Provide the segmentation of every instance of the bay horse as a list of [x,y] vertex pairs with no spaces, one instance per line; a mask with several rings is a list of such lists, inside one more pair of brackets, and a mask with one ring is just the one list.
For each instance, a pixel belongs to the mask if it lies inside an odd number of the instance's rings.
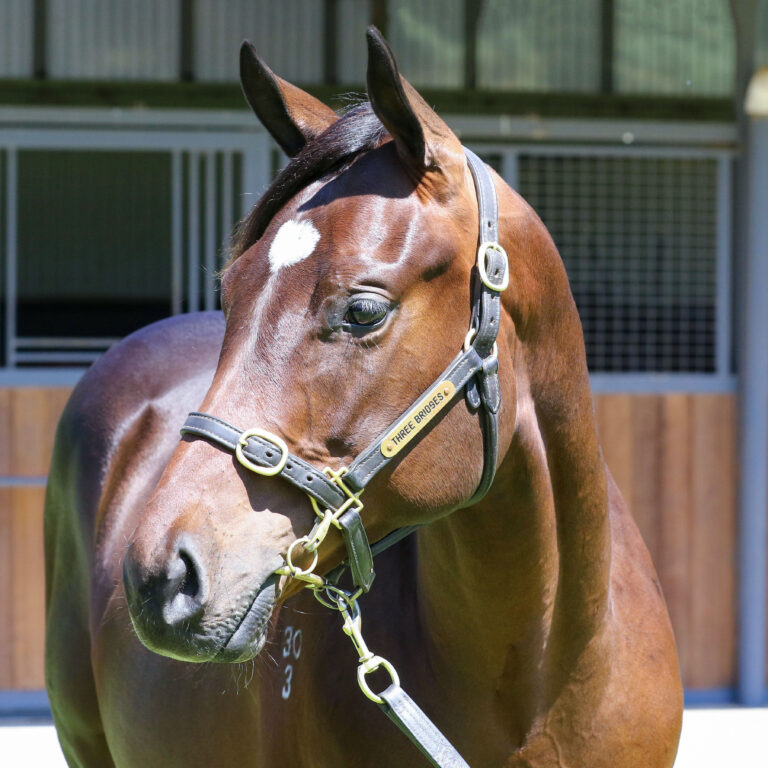
[[[347,558],[344,531],[331,524],[311,549],[307,533],[324,513],[286,473],[289,465],[306,468],[307,484],[323,475],[337,492],[356,457],[395,422],[408,442],[360,492],[347,493],[371,542],[416,525],[419,530],[376,557],[376,584],[362,598],[365,642],[390,661],[413,698],[471,766],[667,768],[674,762],[681,722],[682,693],[672,632],[657,576],[635,524],[604,462],[596,434],[581,327],[562,262],[541,220],[501,178],[485,169],[498,202],[498,241],[508,256],[508,289],[493,285],[497,347],[481,361],[496,384],[496,451],[491,454],[476,385],[463,383],[412,441],[401,417],[461,351],[474,349],[478,231],[483,205],[460,141],[400,73],[382,36],[368,30],[368,101],[338,117],[330,108],[272,73],[247,43],[241,50],[241,81],[248,103],[292,159],[241,225],[221,283],[222,312],[175,317],[141,330],[111,349],[82,378],[65,409],[56,438],[45,508],[47,607],[46,680],[59,739],[70,766],[189,768],[193,766],[382,766],[423,764],[413,746],[360,694],[355,681],[355,654],[340,629],[339,614],[319,606],[306,584],[329,573]],[[248,431],[236,457],[221,435],[178,431],[194,408]],[[263,448],[262,465],[240,454],[254,444]],[[495,480],[480,501],[475,492],[495,470]],[[268,453],[279,472],[263,472]]]

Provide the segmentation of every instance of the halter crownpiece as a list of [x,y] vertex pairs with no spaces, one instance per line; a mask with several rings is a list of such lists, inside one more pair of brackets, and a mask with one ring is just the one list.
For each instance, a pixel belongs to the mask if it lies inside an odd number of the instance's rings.
[[[392,664],[369,651],[362,638],[357,597],[371,588],[374,577],[373,557],[415,531],[417,526],[399,528],[371,546],[360,514],[364,506],[359,498],[374,476],[396,456],[411,449],[423,434],[424,427],[442,411],[452,406],[462,390],[470,409],[480,413],[483,439],[484,463],[477,489],[463,506],[475,504],[487,493],[494,479],[498,455],[498,413],[501,403],[496,342],[501,318],[501,293],[509,284],[509,267],[506,253],[498,241],[498,209],[495,189],[486,165],[472,152],[464,148],[476,191],[479,213],[479,239],[470,325],[462,350],[431,386],[347,467],[320,470],[290,452],[281,438],[260,428],[240,429],[212,415],[192,411],[181,429],[181,434],[205,439],[233,452],[244,467],[259,475],[282,477],[307,493],[317,518],[312,530],[292,543],[286,555],[286,565],[275,572],[303,581],[323,604],[340,611],[344,619],[344,632],[350,636],[360,657],[359,682],[365,695],[374,700],[435,766],[442,768],[469,768],[462,758],[401,688]],[[346,548],[347,559],[325,578],[314,573],[319,549],[332,525],[341,531]],[[366,675],[382,666],[389,672],[393,682],[382,694],[374,694],[364,681]],[[293,551],[299,546],[314,555],[310,567],[302,568],[293,563]],[[336,586],[341,575],[348,568],[356,591],[350,593]]]

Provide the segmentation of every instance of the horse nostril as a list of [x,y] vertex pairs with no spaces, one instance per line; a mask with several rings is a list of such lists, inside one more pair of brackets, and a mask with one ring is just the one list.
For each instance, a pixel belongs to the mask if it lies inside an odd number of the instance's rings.
[[202,611],[204,595],[201,585],[202,571],[202,566],[191,552],[180,548],[177,554],[168,567],[165,589],[165,599],[162,612],[164,620],[169,624],[175,624],[189,619]]
[[199,594],[200,589],[200,585],[197,568],[189,554],[182,550],[179,553],[179,558],[183,563],[186,569],[184,575],[178,588],[178,593],[194,598]]

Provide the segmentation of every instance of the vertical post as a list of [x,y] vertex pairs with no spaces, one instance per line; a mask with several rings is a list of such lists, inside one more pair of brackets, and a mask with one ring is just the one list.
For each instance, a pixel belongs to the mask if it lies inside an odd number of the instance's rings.
[[730,376],[732,368],[731,351],[732,330],[731,325],[732,292],[731,271],[732,231],[731,225],[733,196],[732,173],[732,158],[728,155],[721,155],[717,161],[717,238],[716,291],[716,352],[715,369],[718,379],[725,380]]
[[172,151],[171,158],[171,304],[171,314],[179,314],[182,310],[183,281],[182,272],[182,207],[183,203],[182,182],[181,151],[177,149]]
[[232,150],[228,149],[223,152],[222,182],[221,225],[220,241],[223,245],[226,259],[228,258],[231,246],[231,242],[232,230],[234,225],[233,202],[233,154]]
[[5,201],[6,205],[5,213],[6,223],[6,325],[6,365],[14,368],[16,361],[17,286],[17,197],[18,193],[17,172],[17,148],[12,146],[7,148]]
[[464,87],[469,90],[477,88],[477,45],[479,21],[481,15],[483,0],[464,0],[464,28],[465,32],[464,49]]
[[338,34],[338,0],[324,0],[324,10],[323,25],[324,29],[323,40],[323,58],[324,84],[334,84],[338,83],[337,60]]
[[605,93],[612,93],[614,89],[614,49],[615,11],[614,0],[601,0],[600,5],[601,16],[600,21],[600,83],[601,91]]
[[190,81],[194,80],[194,0],[180,0],[180,7],[179,74],[182,81]]
[[[4,230],[5,211],[3,211],[6,192],[4,185],[7,162],[5,159],[6,154],[2,147],[0,147],[0,236],[4,235],[5,229]],[[0,298],[3,309],[3,319],[6,319],[5,314],[7,307],[9,297],[6,276],[4,273],[1,289]],[[7,351],[7,338],[3,338],[2,345],[0,348],[0,369],[6,365],[5,358]],[[0,248],[0,263],[5,253],[7,244],[3,236]],[[5,337],[5,330],[7,323],[4,323],[1,334]]]
[[39,79],[43,79],[47,77],[47,0],[34,0],[33,11],[33,76]]
[[270,158],[271,148],[270,141],[265,133],[261,132],[252,137],[243,153],[243,165],[240,216],[247,215],[268,185],[271,177],[270,170]]
[[503,177],[509,186],[517,192],[519,188],[519,158],[517,149],[507,148],[503,154]]
[[199,172],[200,162],[200,153],[196,151],[190,151],[188,155],[188,166],[189,170],[188,185],[188,298],[187,312],[199,311],[200,307],[199,301],[200,297],[199,280],[200,266],[200,224],[199,220],[200,206]]
[[371,6],[371,23],[376,26],[386,39],[389,33],[388,27],[389,17],[388,0],[370,0]]
[[204,310],[214,310],[216,306],[217,242],[217,236],[215,224],[216,220],[216,153],[211,150],[205,153],[205,178],[204,183],[205,191],[204,236]]
[[748,90],[746,112],[748,119],[747,163],[748,217],[744,290],[745,319],[743,333],[744,347],[742,357],[740,426],[741,474],[739,551],[740,579],[739,612],[740,620],[738,693],[741,704],[755,706],[764,702],[766,675],[766,543],[768,507],[768,364],[768,300],[768,164],[768,69],[753,76]]

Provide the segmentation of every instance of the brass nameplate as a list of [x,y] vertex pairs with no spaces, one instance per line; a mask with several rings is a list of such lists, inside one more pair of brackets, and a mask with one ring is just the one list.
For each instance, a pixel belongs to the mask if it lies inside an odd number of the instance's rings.
[[394,456],[418,434],[445,406],[449,404],[455,392],[455,385],[449,381],[443,381],[437,385],[427,394],[405,415],[382,441],[380,448],[383,455],[389,458]]

